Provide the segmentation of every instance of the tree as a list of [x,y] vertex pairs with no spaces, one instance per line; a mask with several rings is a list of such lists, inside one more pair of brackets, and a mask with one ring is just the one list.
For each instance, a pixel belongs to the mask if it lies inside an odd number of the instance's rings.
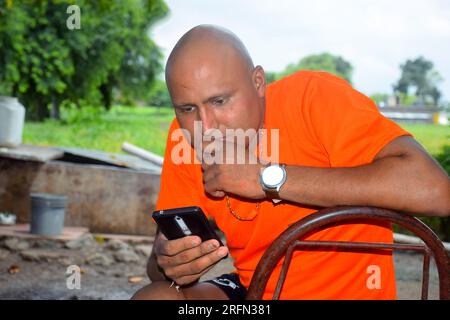
[[277,79],[277,74],[276,72],[266,71],[265,70],[266,83],[269,84],[272,82],[276,81]]
[[442,77],[437,71],[433,69],[433,63],[421,56],[413,60],[408,59],[405,63],[400,65],[401,72],[401,76],[397,83],[393,85],[394,92],[406,95],[410,94],[411,89],[417,97],[425,103],[431,100],[434,105],[437,105],[442,94],[438,88],[439,83],[442,82]]
[[350,62],[347,61],[341,57],[333,55],[329,53],[320,53],[322,54],[310,55],[303,58],[296,64],[290,64],[277,76],[280,78],[286,76],[295,72],[299,70],[308,70],[325,71],[333,74],[345,79],[350,83],[352,82],[352,74],[353,68]]
[[170,107],[172,104],[169,92],[168,91],[165,81],[159,79],[155,81],[154,82],[151,88],[148,97],[149,95],[148,101],[149,105],[154,107],[158,107],[158,109],[161,107]]
[[[57,35],[56,30],[51,24],[47,15],[47,9],[52,6],[52,3],[41,2],[16,4],[11,1],[2,1],[0,8],[0,81],[4,83],[3,89],[8,91],[1,93],[19,97],[32,112],[39,118],[48,117],[48,110],[44,107],[50,102],[52,97],[63,93],[67,88],[67,79],[74,71],[74,65],[70,58],[70,51],[63,40]],[[54,20],[65,21],[65,10],[55,10]]]
[[[134,7],[129,12],[130,16],[125,21],[127,33],[121,40],[120,46],[124,49],[124,54],[119,69],[115,72],[111,72],[101,88],[104,104],[108,110],[111,105],[113,89],[116,88],[125,96],[129,99],[143,98],[147,95],[152,86],[154,79],[162,70],[160,62],[162,55],[157,45],[148,37],[147,32],[155,22],[167,14],[167,6],[161,1],[147,1],[140,5]],[[142,14],[142,12],[148,12],[147,16]]]
[[111,106],[113,88],[118,88],[123,94],[135,96],[149,89],[156,75],[161,69],[160,62],[161,54],[157,46],[147,35],[148,29],[167,13],[168,9],[163,0],[146,0],[112,1],[102,0],[94,1],[84,0],[76,1],[81,10],[81,29],[70,30],[66,26],[67,8],[72,4],[65,0],[39,1],[24,1],[0,0],[0,79],[2,94],[18,96],[35,118],[42,119],[49,116],[48,104],[53,104],[53,115],[57,116],[59,103],[64,100],[70,100],[80,105],[81,100],[95,102],[102,100],[106,107]]

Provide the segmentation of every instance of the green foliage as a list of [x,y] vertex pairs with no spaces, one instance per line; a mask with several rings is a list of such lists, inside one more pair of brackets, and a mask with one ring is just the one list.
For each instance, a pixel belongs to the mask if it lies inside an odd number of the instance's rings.
[[101,117],[105,112],[101,107],[97,106],[95,107],[91,105],[84,101],[79,101],[82,107],[72,102],[68,101],[64,101],[61,105],[61,124],[73,125],[74,124],[80,124],[100,121]]
[[161,70],[160,62],[161,54],[157,46],[148,36],[148,30],[157,21],[166,15],[168,9],[163,0],[145,0],[113,1],[101,0],[97,1],[81,0],[75,1],[81,10],[81,29],[69,30],[66,26],[66,21],[70,15],[65,12],[72,1],[64,0],[38,1],[0,1],[0,94],[18,96],[27,108],[27,113],[40,120],[49,116],[48,104],[52,103],[57,107],[63,100],[69,100],[81,106],[80,100],[86,100],[92,103],[102,100],[107,107],[112,103],[112,92],[115,87],[124,95],[135,97],[141,95],[148,90],[155,77]]
[[416,103],[418,99],[418,96],[409,94],[401,92],[399,94],[398,92],[399,101],[400,105],[406,106],[410,106]]
[[276,72],[266,71],[265,74],[266,79],[266,83],[269,84],[272,82],[276,81],[277,79],[277,74]]
[[310,55],[303,58],[296,64],[289,64],[277,77],[278,79],[293,73],[299,70],[308,70],[325,71],[333,74],[345,79],[350,83],[352,82],[352,74],[353,68],[351,64],[340,56],[336,56],[329,53],[320,53],[322,54]]
[[402,123],[401,126],[406,130],[411,133],[414,137],[427,151],[429,153],[434,156],[438,156],[442,152],[442,148],[449,144],[450,138],[450,133],[447,126],[428,124],[410,124]]
[[[0,66],[0,81],[4,82],[12,92],[1,93],[20,97],[23,102],[30,107],[30,111],[36,113],[40,116],[44,116],[48,113],[45,109],[45,97],[50,97],[61,94],[67,90],[67,79],[75,70],[73,62],[70,58],[70,51],[63,39],[57,35],[57,31],[53,21],[65,21],[65,11],[59,2],[33,2],[26,1],[7,5],[7,1],[0,4],[0,55],[1,59]],[[47,15],[47,11],[55,11],[53,18]],[[50,98],[46,100],[50,102]]]
[[389,95],[384,93],[375,93],[371,95],[370,94],[370,99],[376,103],[378,105],[383,104],[387,104],[387,102]]
[[[72,114],[66,112],[67,106],[62,108],[63,121],[56,121],[52,119],[48,119],[43,122],[26,122],[23,137],[24,143],[37,145],[78,147],[82,148],[99,150],[109,152],[121,152],[121,146],[124,140],[163,156],[169,127],[174,115],[173,108],[163,108],[159,109],[146,107],[129,107],[115,106],[108,111],[100,107],[86,105],[81,111],[82,117],[77,111]],[[92,108],[91,112],[84,112],[84,108],[88,110]],[[92,112],[96,113],[96,116],[91,116]]]
[[150,106],[161,107],[170,107],[172,104],[169,92],[168,91],[165,81],[160,80],[156,80],[153,84],[149,93],[148,103]]
[[[443,168],[447,173],[450,177],[450,143],[449,143],[443,147],[440,153],[435,156],[436,160],[440,163]],[[450,139],[450,133],[447,137]]]
[[441,76],[437,71],[433,69],[433,63],[421,56],[413,60],[408,59],[405,63],[400,65],[401,72],[401,76],[397,83],[393,84],[394,91],[406,95],[410,94],[411,89],[414,91],[414,95],[421,99],[423,103],[427,104],[432,103],[437,106],[442,95],[438,87],[439,83],[443,80]]

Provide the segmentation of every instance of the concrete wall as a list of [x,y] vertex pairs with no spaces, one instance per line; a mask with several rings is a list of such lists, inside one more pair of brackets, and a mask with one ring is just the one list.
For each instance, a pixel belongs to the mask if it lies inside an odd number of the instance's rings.
[[30,222],[30,192],[64,194],[68,196],[68,205],[66,209],[65,226],[81,226],[88,227],[91,232],[108,233],[117,233],[143,235],[153,235],[155,231],[155,226],[151,220],[150,216],[155,206],[159,189],[160,175],[156,173],[145,172],[100,165],[75,164],[57,161],[42,163],[9,159],[0,157],[0,211],[8,211],[18,215],[18,222]]

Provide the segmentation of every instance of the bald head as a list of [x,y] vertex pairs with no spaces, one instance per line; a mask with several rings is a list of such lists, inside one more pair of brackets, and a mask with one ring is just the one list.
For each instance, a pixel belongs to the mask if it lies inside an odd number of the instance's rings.
[[171,53],[168,59],[165,70],[166,82],[169,83],[172,73],[177,70],[177,66],[181,66],[187,62],[191,64],[196,63],[200,66],[203,63],[207,63],[213,60],[232,65],[239,68],[243,68],[251,72],[254,66],[251,58],[247,50],[241,40],[232,32],[224,28],[211,25],[201,25],[193,28],[183,35],[177,43]]
[[234,34],[227,30],[219,27],[208,25],[201,25],[190,30],[179,40],[170,55],[166,67],[166,82],[178,122],[183,129],[187,129],[193,138],[196,121],[200,121],[205,132],[209,129],[217,129],[225,135],[227,129],[241,129],[246,130],[250,128],[257,130],[264,119],[264,110],[265,82],[264,71],[261,66],[254,67],[251,59],[244,45]]

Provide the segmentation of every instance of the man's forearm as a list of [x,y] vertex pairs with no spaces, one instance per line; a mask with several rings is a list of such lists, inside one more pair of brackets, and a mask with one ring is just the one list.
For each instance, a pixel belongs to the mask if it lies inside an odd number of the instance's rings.
[[380,159],[369,164],[357,167],[341,168],[328,168],[293,166],[287,166],[287,180],[280,192],[281,199],[303,204],[327,207],[341,205],[364,205],[381,207],[424,215],[446,215],[442,210],[442,205],[437,206],[442,197],[442,179],[434,182],[432,178],[437,175],[430,171],[430,175],[416,174],[423,171],[424,166],[436,171],[426,163],[416,162],[406,156],[394,156]]

